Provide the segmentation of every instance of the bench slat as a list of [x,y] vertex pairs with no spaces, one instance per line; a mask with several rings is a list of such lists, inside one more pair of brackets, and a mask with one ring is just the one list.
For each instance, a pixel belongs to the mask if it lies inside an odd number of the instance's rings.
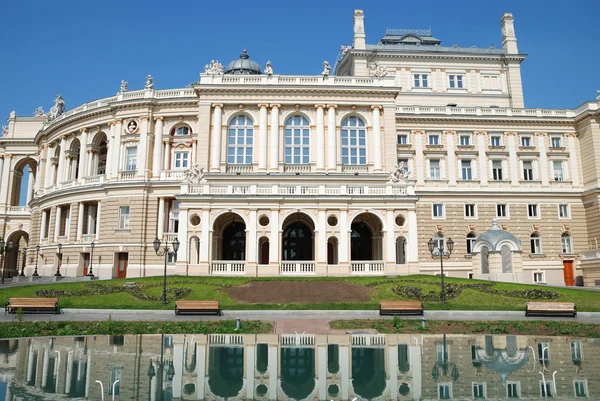
[[575,304],[572,302],[526,302],[526,308],[525,315],[528,316],[536,315],[541,316],[569,316],[576,317],[577,313]]
[[204,312],[213,312],[217,314],[217,315],[221,315],[220,302],[213,300],[177,300],[176,303],[175,313],[180,315],[180,312],[184,312],[191,313],[195,312],[199,313]]
[[380,301],[380,314],[414,314],[423,315],[423,307],[421,301]]
[[58,298],[10,298],[9,302],[5,306],[5,314],[8,312],[12,313],[16,313],[19,308],[24,311],[53,311],[56,313],[60,313],[60,309],[58,307]]

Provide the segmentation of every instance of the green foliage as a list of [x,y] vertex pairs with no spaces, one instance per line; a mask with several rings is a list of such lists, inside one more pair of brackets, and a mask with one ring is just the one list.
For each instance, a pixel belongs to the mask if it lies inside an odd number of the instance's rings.
[[399,330],[403,328],[404,327],[404,323],[398,316],[394,316],[393,323],[394,327]]
[[18,308],[15,317],[18,322],[22,322],[24,318],[24,313],[22,308]]

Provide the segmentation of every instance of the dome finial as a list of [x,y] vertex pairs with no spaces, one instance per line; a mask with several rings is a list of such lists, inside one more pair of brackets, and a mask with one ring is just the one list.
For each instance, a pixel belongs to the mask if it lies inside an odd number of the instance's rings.
[[243,59],[249,59],[249,55],[247,53],[247,49],[246,51],[245,47],[240,55],[240,58]]

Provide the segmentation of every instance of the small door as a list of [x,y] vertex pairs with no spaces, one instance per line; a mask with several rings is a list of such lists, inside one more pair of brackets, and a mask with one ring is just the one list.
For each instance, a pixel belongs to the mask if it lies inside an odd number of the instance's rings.
[[327,246],[327,263],[330,265],[336,264],[334,262],[334,244],[330,241],[328,241]]
[[117,278],[126,278],[127,276],[128,254],[129,253],[119,253],[118,255],[117,268]]
[[90,264],[90,253],[83,253],[83,276],[87,276],[88,275],[88,271]]
[[574,286],[573,261],[563,261],[564,281],[566,286]]
[[266,241],[262,243],[261,248],[261,264],[269,264],[269,243],[270,242]]

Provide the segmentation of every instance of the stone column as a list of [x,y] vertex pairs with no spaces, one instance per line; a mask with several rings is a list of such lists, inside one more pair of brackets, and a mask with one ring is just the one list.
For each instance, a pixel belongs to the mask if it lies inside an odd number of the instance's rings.
[[41,228],[40,235],[39,239],[46,238],[45,233],[46,235],[47,225],[47,213],[49,213],[45,210],[42,211],[41,220]]
[[374,167],[374,172],[382,172],[382,147],[381,130],[380,111],[383,107],[379,105],[371,106],[372,110],[373,124],[373,133]]
[[509,158],[511,177],[511,185],[515,187],[519,185],[520,174],[519,173],[519,165],[517,157],[516,145],[515,140],[516,142],[516,133],[512,132],[507,132],[506,135],[508,144],[509,152]]
[[10,173],[12,162],[11,155],[7,154],[4,157],[4,163],[2,172],[2,176],[0,188],[0,203],[4,204],[8,204],[8,196],[10,180]]
[[487,172],[487,158],[486,153],[487,135],[488,134],[484,131],[475,132],[477,139],[479,165],[480,174],[479,172],[480,185],[487,186],[489,174]]
[[178,240],[180,243],[179,249],[177,253],[177,260],[184,262],[187,266],[188,258],[188,247],[189,243],[188,236],[188,209],[179,209],[179,224],[177,236]]
[[87,157],[88,130],[85,127],[80,130],[80,137],[81,135],[80,144],[79,163],[78,170],[79,168],[78,174],[79,182],[83,178],[88,176],[89,173],[87,169]]
[[154,136],[153,155],[153,162],[152,177],[160,177],[160,173],[162,160],[162,147],[163,125],[163,117],[156,117],[155,120]]
[[317,228],[319,243],[315,243],[316,256],[315,260],[316,260],[318,264],[327,264],[327,240],[328,242],[326,227],[326,209],[319,209],[318,214],[318,221]]
[[337,152],[336,129],[336,111],[337,105],[327,105],[328,110],[327,139],[327,171],[336,171],[337,167]]
[[48,144],[47,153],[47,158],[45,166],[44,174],[45,174],[44,184],[44,188],[47,188],[52,186],[53,185],[53,181],[54,165],[52,160],[53,158],[50,153],[51,153],[51,149],[53,149],[54,148],[49,145]]
[[389,264],[396,264],[396,247],[394,213],[394,209],[388,209],[386,212],[386,222],[387,228],[384,234],[386,251],[387,257],[384,256],[384,260]]
[[422,137],[424,132],[422,131],[413,131],[413,135],[415,150],[415,158],[416,182],[417,186],[422,186],[425,184],[424,175],[425,169]]
[[96,214],[96,230],[95,239],[98,240],[99,240],[100,231],[101,211],[101,202],[99,202],[97,203]]
[[317,148],[316,167],[317,171],[323,171],[325,168],[325,136],[324,113],[324,105],[315,105],[317,113],[316,114],[316,130]]
[[[115,122],[111,121],[109,124],[110,129],[109,136],[107,139],[107,147],[106,170],[106,179],[110,179],[113,175],[113,158],[114,158],[116,142],[114,137],[115,135]],[[118,149],[117,152],[118,154]]]
[[77,235],[76,239],[79,240],[77,241],[81,240],[83,234],[84,214],[84,203],[80,202],[79,204],[78,211],[77,233]]
[[271,116],[270,157],[270,171],[279,171],[279,113],[280,104],[271,104]]
[[449,185],[454,186],[457,184],[457,160],[455,150],[455,131],[443,131],[446,137],[447,145],[447,156],[448,160],[447,177],[449,181]]
[[256,226],[257,226],[257,209],[250,209],[249,218],[249,223],[246,229],[248,241],[247,242],[248,246],[247,247],[247,262],[253,264],[257,263],[257,253],[258,247]]
[[339,252],[338,257],[338,264],[344,264],[349,262],[349,237],[348,230],[349,232],[348,219],[348,210],[340,210],[340,233],[338,247]]
[[268,146],[267,128],[268,120],[267,111],[268,104],[259,104],[258,106],[260,110],[259,115],[259,136],[258,167],[259,171],[263,171],[267,169],[267,154]]
[[222,104],[214,104],[213,124],[211,136],[211,156],[210,171],[220,171],[221,156],[222,128]]
[[549,186],[549,164],[548,157],[546,151],[546,142],[547,134],[539,132],[534,134],[536,135],[538,142],[538,149],[540,157],[539,162],[539,176],[541,180],[544,187]]
[[162,242],[164,234],[165,216],[165,199],[161,197],[159,200],[158,218],[157,227],[157,236]]
[[33,171],[30,166],[29,168],[28,166],[28,174],[29,172],[28,178],[28,182],[26,198],[26,205],[28,205],[32,199],[33,198],[34,180],[34,176]]
[[575,139],[577,135],[574,133],[567,133],[566,135],[569,152],[569,161],[568,161],[570,168],[571,181],[573,186],[578,186],[579,184],[578,164],[579,164],[577,156],[577,150],[576,146]]
[[63,182],[65,177],[65,165],[67,162],[65,154],[66,150],[66,143],[67,137],[62,135],[60,143],[60,153],[59,157],[58,166],[57,183],[59,184]]
[[170,137],[166,137],[168,138],[163,138],[164,150],[163,158],[164,158],[163,170],[170,170],[170,158],[171,154],[170,149]]
[[58,243],[58,239],[60,232],[60,224],[62,209],[60,206],[56,206],[55,219],[54,241]]
[[137,177],[146,177],[148,153],[149,148],[148,144],[149,116],[141,116],[141,129],[139,135],[140,139],[137,151]]
[[200,248],[199,263],[205,263],[209,262],[209,250],[212,245],[210,242],[210,212],[207,210],[203,210],[202,213],[201,226],[202,226],[200,238]]
[[3,171],[4,165],[4,155],[1,155],[0,158],[0,186],[5,186],[3,185],[7,184],[2,178],[4,170]]
[[112,144],[113,149],[112,160],[112,176],[118,177],[121,169],[122,163],[122,149],[121,138],[122,124],[122,120],[117,120],[115,126],[114,137],[114,141]]

